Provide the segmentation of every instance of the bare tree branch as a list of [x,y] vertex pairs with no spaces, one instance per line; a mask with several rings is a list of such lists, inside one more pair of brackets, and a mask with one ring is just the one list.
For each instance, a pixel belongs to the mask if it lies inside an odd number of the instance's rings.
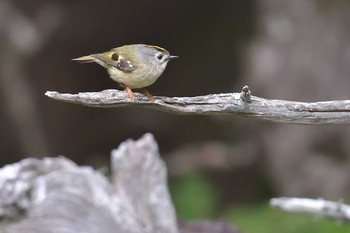
[[282,197],[280,198],[274,198],[270,200],[270,205],[280,209],[287,212],[296,213],[306,214],[339,220],[346,222],[350,222],[350,206],[340,202],[327,201],[322,199],[295,198],[290,198]]
[[220,114],[232,114],[264,120],[289,123],[302,124],[350,124],[350,100],[329,101],[308,103],[280,100],[271,100],[257,97],[250,95],[250,89],[246,85],[240,93],[213,94],[204,96],[188,97],[169,97],[157,96],[154,101],[150,101],[146,96],[139,96],[134,102],[123,91],[115,90],[106,90],[99,92],[89,92],[74,94],[66,94],[53,91],[46,92],[46,96],[56,100],[93,107],[110,108],[115,108],[130,105],[137,105],[152,108],[170,113],[183,114],[209,115]]

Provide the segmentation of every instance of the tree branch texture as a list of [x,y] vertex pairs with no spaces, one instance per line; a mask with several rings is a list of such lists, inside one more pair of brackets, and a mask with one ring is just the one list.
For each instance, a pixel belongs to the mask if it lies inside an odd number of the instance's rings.
[[92,107],[110,108],[114,108],[126,106],[143,106],[171,113],[180,114],[211,115],[217,115],[230,114],[270,121],[299,124],[350,124],[350,100],[327,101],[319,102],[299,102],[280,100],[273,100],[252,96],[248,87],[244,86],[241,93],[214,94],[192,97],[172,97],[156,96],[154,100],[150,100],[145,96],[139,94],[135,101],[131,100],[125,92],[117,90],[106,90],[99,92],[87,92],[75,94],[61,93],[54,91],[49,91],[44,94],[55,100]]

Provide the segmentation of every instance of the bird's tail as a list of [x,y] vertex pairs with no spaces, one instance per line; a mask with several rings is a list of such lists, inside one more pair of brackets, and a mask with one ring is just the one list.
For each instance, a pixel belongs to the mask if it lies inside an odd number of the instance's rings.
[[84,56],[72,59],[73,61],[77,61],[81,63],[87,63],[94,62],[96,61],[96,57],[95,59],[94,55],[86,55],[88,56]]
[[100,65],[106,68],[107,68],[110,66],[115,66],[115,60],[114,62],[111,58],[111,54],[110,52],[107,52],[103,53],[93,54],[86,56],[84,56],[72,59],[72,60],[77,61],[81,63],[88,63],[95,62]]

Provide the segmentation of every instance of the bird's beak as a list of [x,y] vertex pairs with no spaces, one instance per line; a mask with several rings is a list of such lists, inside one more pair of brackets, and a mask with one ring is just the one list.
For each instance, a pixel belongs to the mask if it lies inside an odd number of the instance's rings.
[[171,55],[169,56],[168,56],[167,60],[166,58],[167,61],[175,58],[180,58],[178,56]]

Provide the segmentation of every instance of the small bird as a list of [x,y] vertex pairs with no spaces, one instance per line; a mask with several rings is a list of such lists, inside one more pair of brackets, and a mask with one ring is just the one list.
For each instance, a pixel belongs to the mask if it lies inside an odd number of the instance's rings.
[[169,60],[179,57],[172,55],[165,49],[158,46],[139,44],[133,44],[131,45],[125,45],[120,47],[114,48],[109,51],[76,58],[72,60],[84,63],[94,62],[106,68],[110,78],[120,84],[124,89],[132,100],[136,100],[136,94],[130,89],[142,89],[146,96],[152,100],[155,98],[144,88],[151,85],[158,79],[165,69]]

